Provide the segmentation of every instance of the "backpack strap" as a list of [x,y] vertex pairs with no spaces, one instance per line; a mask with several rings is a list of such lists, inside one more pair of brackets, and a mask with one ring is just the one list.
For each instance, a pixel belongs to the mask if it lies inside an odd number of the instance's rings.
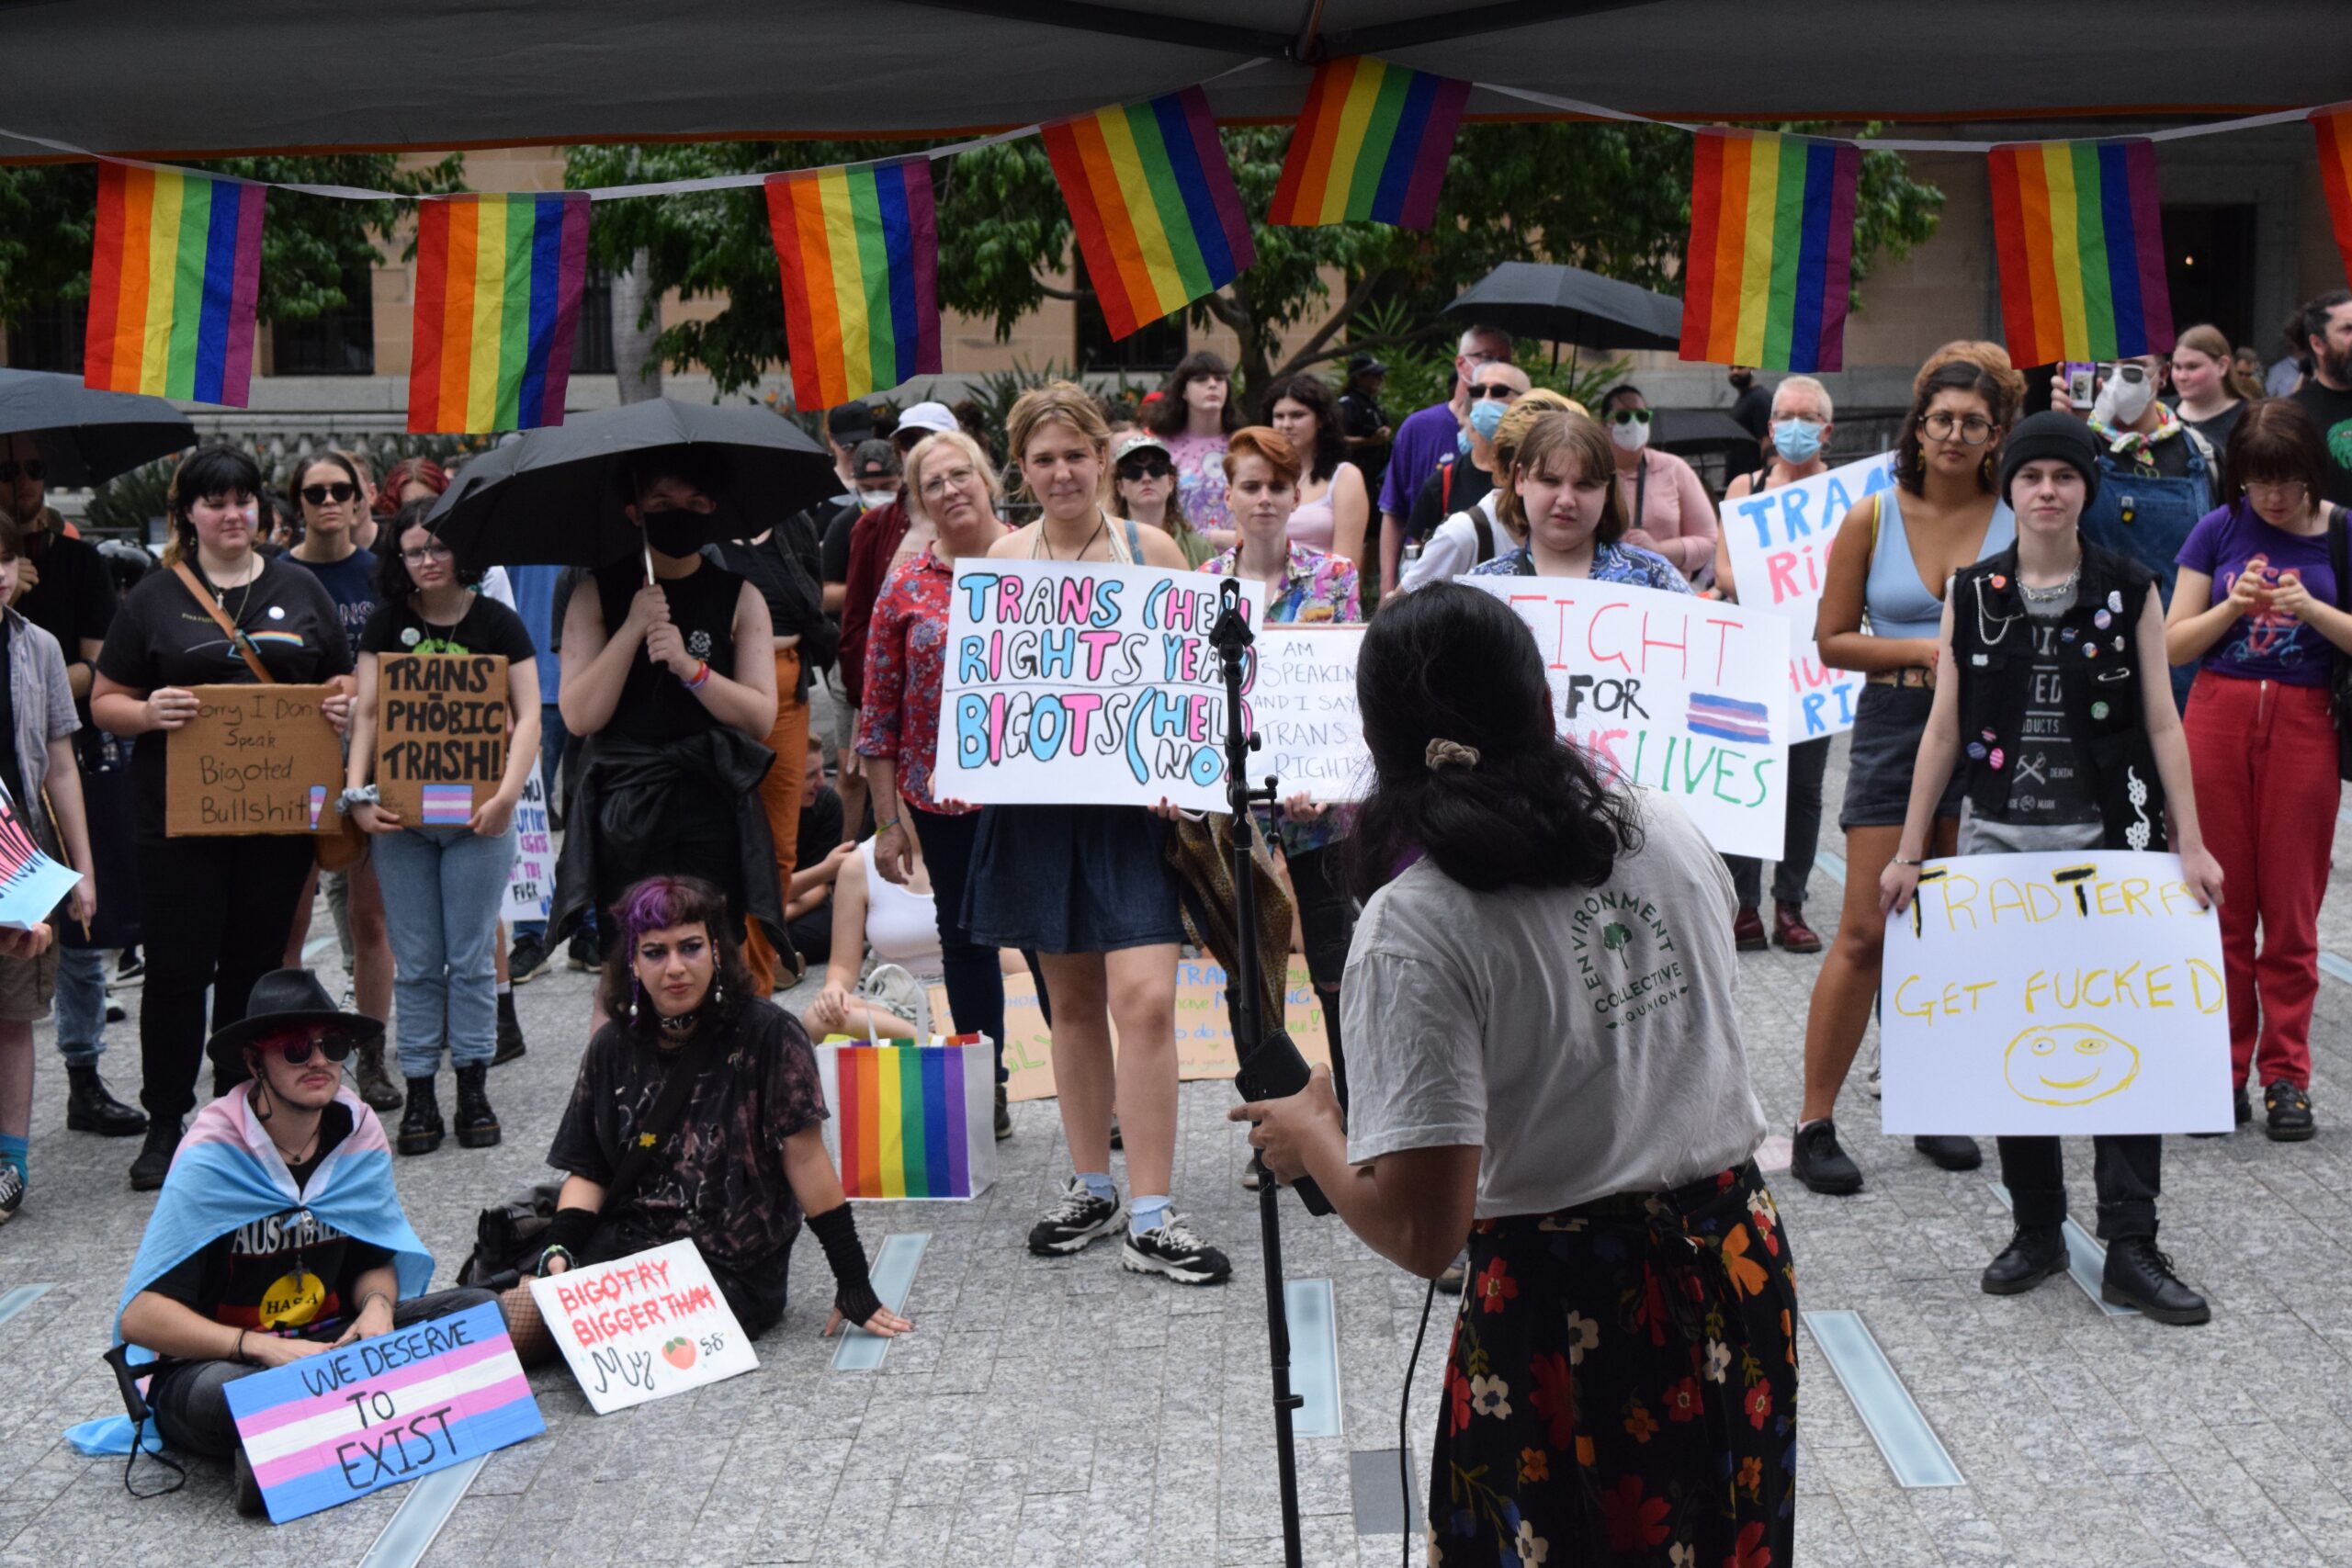
[[1476,539],[1476,561],[1481,564],[1494,558],[1495,545],[1492,525],[1486,516],[1483,507],[1472,507],[1463,513],[1470,518]]
[[[192,596],[223,631],[232,646],[236,648],[259,684],[275,684],[274,679],[259,658],[246,635],[227,614],[218,600],[207,592],[187,562],[183,560],[174,564],[173,570]],[[262,570],[267,570],[265,560]]]

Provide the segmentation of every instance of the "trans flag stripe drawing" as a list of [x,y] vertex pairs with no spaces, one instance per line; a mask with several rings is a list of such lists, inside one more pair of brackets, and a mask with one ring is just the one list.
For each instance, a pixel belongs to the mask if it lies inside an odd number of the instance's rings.
[[1688,701],[1687,726],[1690,732],[1713,739],[1760,745],[1770,743],[1770,715],[1765,705],[1713,694],[1691,693]]

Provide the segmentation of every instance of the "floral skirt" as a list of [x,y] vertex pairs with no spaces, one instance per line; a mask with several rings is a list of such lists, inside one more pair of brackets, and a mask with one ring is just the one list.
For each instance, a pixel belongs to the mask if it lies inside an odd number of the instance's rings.
[[1753,1164],[1670,1191],[1617,1195],[1555,1213],[1480,1221],[1469,1239],[1470,1271],[1450,1354],[1430,1480],[1431,1563],[1654,1563],[1665,1568],[1784,1568],[1792,1562],[1797,1382],[1794,1272],[1771,1198]]

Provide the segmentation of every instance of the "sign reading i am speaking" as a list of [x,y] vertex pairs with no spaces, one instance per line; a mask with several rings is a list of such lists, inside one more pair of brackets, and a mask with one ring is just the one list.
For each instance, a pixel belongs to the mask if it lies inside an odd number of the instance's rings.
[[472,1459],[544,1432],[544,1425],[495,1303],[487,1303],[229,1382],[224,1393],[271,1520],[280,1524]]
[[328,685],[202,684],[188,689],[199,703],[197,716],[180,729],[166,733],[166,836],[267,835],[340,832],[342,820],[329,807],[344,785],[342,741],[321,707],[334,689]]
[[507,660],[499,655],[378,654],[376,784],[383,805],[410,827],[464,827],[503,783],[506,764],[509,711]]
[[1789,670],[1792,741],[1817,739],[1851,728],[1863,681],[1861,672],[1831,669],[1822,663],[1814,636],[1831,545],[1849,510],[1860,501],[1893,487],[1893,454],[1885,453],[1722,504],[1720,521],[1741,604],[1786,617],[1790,624],[1792,656]]
[[1532,630],[1557,704],[1561,730],[1608,772],[1675,798],[1718,852],[1772,860],[1781,853],[1786,800],[1788,623],[1769,612],[1645,587],[1578,579],[1470,576],[1457,581],[1503,598]]
[[[1208,636],[1219,614],[1219,579],[1191,571],[1097,563],[989,559],[958,562],[951,593],[933,788],[938,796],[977,804],[1175,806],[1217,811],[1225,806],[1227,701],[1222,674]],[[1243,598],[1253,632],[1262,616],[1262,587],[1245,582]]]
[[529,1282],[535,1303],[594,1410],[602,1415],[756,1370],[757,1357],[692,1239],[682,1239],[625,1258],[575,1268]]
[[1303,789],[1319,803],[1359,800],[1370,790],[1371,768],[1357,703],[1355,671],[1365,628],[1360,626],[1266,626],[1256,645],[1257,674],[1249,706],[1263,748],[1256,761],[1276,778],[1279,795],[1284,799]]

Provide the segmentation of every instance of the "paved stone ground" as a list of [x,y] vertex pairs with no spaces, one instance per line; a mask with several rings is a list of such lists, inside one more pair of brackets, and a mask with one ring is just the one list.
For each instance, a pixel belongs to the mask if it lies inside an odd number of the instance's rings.
[[[763,1345],[757,1373],[608,1418],[595,1418],[559,1369],[534,1379],[549,1434],[492,1459],[429,1553],[430,1562],[944,1564],[1256,1564],[1280,1562],[1257,1224],[1223,1085],[1185,1087],[1178,1200],[1236,1259],[1231,1287],[1193,1292],[1121,1273],[1108,1247],[1069,1261],[1031,1259],[1021,1235],[1068,1165],[1051,1103],[1020,1107],[998,1185],[977,1203],[863,1206],[868,1247],[894,1230],[931,1235],[908,1309],[921,1325],[874,1375],[831,1373],[819,1331],[830,1282],[813,1252],[800,1258],[796,1306]],[[2016,1301],[1983,1297],[1975,1277],[2008,1228],[1985,1173],[1945,1175],[1876,1130],[1870,1100],[1849,1089],[1846,1134],[1871,1179],[1860,1197],[1821,1201],[1783,1179],[1779,1187],[1808,1308],[1860,1310],[1965,1475],[1959,1490],[1900,1489],[1819,1356],[1806,1352],[1798,1561],[1809,1564],[2288,1564],[2352,1562],[2352,1308],[2343,1293],[2352,1227],[2351,987],[2327,979],[2321,994],[2316,1093],[2323,1131],[2311,1145],[2174,1141],[2167,1146],[2165,1243],[2217,1311],[2202,1329],[2107,1318],[2064,1280]],[[0,1562],[321,1563],[358,1561],[408,1493],[400,1488],[277,1530],[233,1517],[223,1475],[199,1468],[179,1495],[136,1503],[122,1493],[120,1462],[77,1459],[58,1434],[116,1404],[97,1351],[150,1203],[122,1179],[135,1145],[62,1131],[63,1080],[43,1028],[31,1199],[0,1237],[0,1284],[53,1287],[0,1330]],[[1397,1443],[1396,1398],[1423,1292],[1337,1229],[1286,1205],[1283,1240],[1291,1276],[1331,1278],[1338,1300],[1344,1436],[1299,1445],[1307,1561],[1318,1564],[1395,1563],[1399,1538],[1354,1533],[1346,1456]],[[586,977],[559,972],[519,991],[531,1054],[492,1076],[507,1143],[398,1162],[407,1210],[449,1274],[483,1201],[535,1176],[572,1074],[587,1004]],[[1758,1091],[1781,1128],[1795,1111],[1802,1025],[1815,961],[1775,953],[1743,959],[1743,1020]],[[1425,1355],[1408,1426],[1425,1463],[1437,1387]],[[2352,904],[2340,886],[2323,926],[2325,946],[2352,955]],[[135,1084],[135,989],[134,1021],[111,1031],[118,1089]],[[2090,1213],[2087,1145],[2068,1149],[2077,1211]],[[1814,910],[1826,929],[1837,902],[1826,873],[1816,877]]]

